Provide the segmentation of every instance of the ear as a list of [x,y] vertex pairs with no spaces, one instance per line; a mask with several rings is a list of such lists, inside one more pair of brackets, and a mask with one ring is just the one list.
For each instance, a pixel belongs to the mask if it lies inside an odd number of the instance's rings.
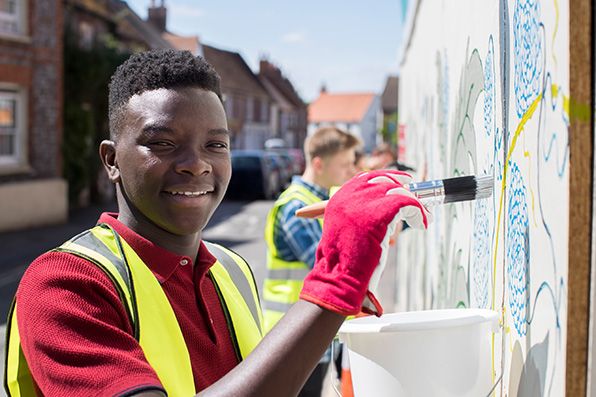
[[103,140],[100,145],[99,150],[100,158],[109,178],[112,183],[116,184],[120,182],[120,173],[117,162],[116,155],[116,145],[114,141],[108,140]]
[[311,163],[312,167],[316,174],[321,174],[319,173],[323,170],[324,164],[324,162],[322,158],[317,156],[318,157],[313,157]]

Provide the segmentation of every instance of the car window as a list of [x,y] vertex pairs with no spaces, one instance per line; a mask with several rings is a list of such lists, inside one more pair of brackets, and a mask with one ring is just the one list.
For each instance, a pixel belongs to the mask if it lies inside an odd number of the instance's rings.
[[260,161],[258,157],[248,156],[238,156],[236,157],[232,157],[232,169],[255,169],[260,168]]

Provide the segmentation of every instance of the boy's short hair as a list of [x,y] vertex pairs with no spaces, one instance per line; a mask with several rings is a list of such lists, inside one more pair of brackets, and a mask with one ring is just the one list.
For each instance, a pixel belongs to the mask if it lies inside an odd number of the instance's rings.
[[324,127],[317,130],[311,135],[306,138],[304,145],[304,150],[306,159],[309,163],[314,157],[327,158],[345,150],[359,147],[361,145],[361,141],[355,136],[336,127]]
[[165,88],[197,87],[214,92],[221,101],[220,78],[214,68],[202,57],[196,57],[188,51],[181,51],[170,49],[158,49],[134,54],[118,67],[112,77],[109,87],[109,115],[110,137],[113,139],[117,137],[124,107],[132,96],[151,90]]

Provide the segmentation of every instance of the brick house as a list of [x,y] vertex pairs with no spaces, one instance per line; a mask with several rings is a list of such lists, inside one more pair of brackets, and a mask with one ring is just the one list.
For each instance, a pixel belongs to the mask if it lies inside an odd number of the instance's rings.
[[136,52],[150,49],[163,48],[172,48],[171,44],[161,36],[160,32],[153,26],[145,21],[132,10],[125,1],[117,0],[63,0],[65,7],[65,25],[70,29],[70,33],[77,36],[79,46],[83,48],[90,48],[98,41],[111,40],[110,44],[116,47],[123,52]]
[[167,10],[162,0],[158,6],[153,0],[148,10],[148,21],[152,26],[161,31],[162,37],[170,43],[176,49],[189,51],[195,55],[204,57],[217,71],[221,79],[221,89],[229,127],[232,134],[232,149],[262,149],[266,140],[274,136],[270,122],[270,107],[273,100],[259,79],[253,72],[239,53],[202,44],[197,35],[187,36],[182,36],[167,31]]
[[284,76],[279,68],[263,58],[259,66],[259,79],[270,95],[273,99],[271,107],[271,126],[274,136],[283,139],[287,145],[289,147],[302,149],[307,129],[307,107],[298,94],[289,79]]
[[61,148],[63,124],[62,113],[62,90],[63,6],[61,1],[33,0],[8,0],[0,3],[0,231],[13,230],[33,226],[65,221],[67,217],[67,183],[62,177]]
[[202,45],[205,59],[215,68],[221,78],[221,87],[229,128],[233,134],[232,148],[237,149],[262,149],[266,140],[274,137],[270,123],[270,107],[272,99],[258,78],[252,71],[239,53],[215,48],[207,45]]

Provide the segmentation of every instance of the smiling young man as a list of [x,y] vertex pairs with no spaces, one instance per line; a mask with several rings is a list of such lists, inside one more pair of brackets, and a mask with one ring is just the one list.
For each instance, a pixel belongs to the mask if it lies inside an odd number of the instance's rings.
[[[372,273],[380,261],[384,231],[404,206],[414,206],[421,226],[427,218],[417,199],[399,193],[404,176],[398,173],[364,174],[341,189],[327,207],[326,224],[315,267],[304,284],[301,299],[266,337],[262,337],[262,318],[254,279],[247,263],[229,249],[203,241],[200,234],[224,195],[231,175],[229,134],[219,87],[219,78],[211,66],[188,52],[158,50],[134,55],[116,70],[110,85],[110,139],[101,143],[100,155],[108,176],[116,186],[119,213],[102,213],[97,225],[37,258],[23,275],[9,319],[5,387],[10,396],[193,396],[296,396],[346,316],[360,311]],[[354,212],[350,202],[362,203]],[[361,217],[371,211],[374,217]]]

